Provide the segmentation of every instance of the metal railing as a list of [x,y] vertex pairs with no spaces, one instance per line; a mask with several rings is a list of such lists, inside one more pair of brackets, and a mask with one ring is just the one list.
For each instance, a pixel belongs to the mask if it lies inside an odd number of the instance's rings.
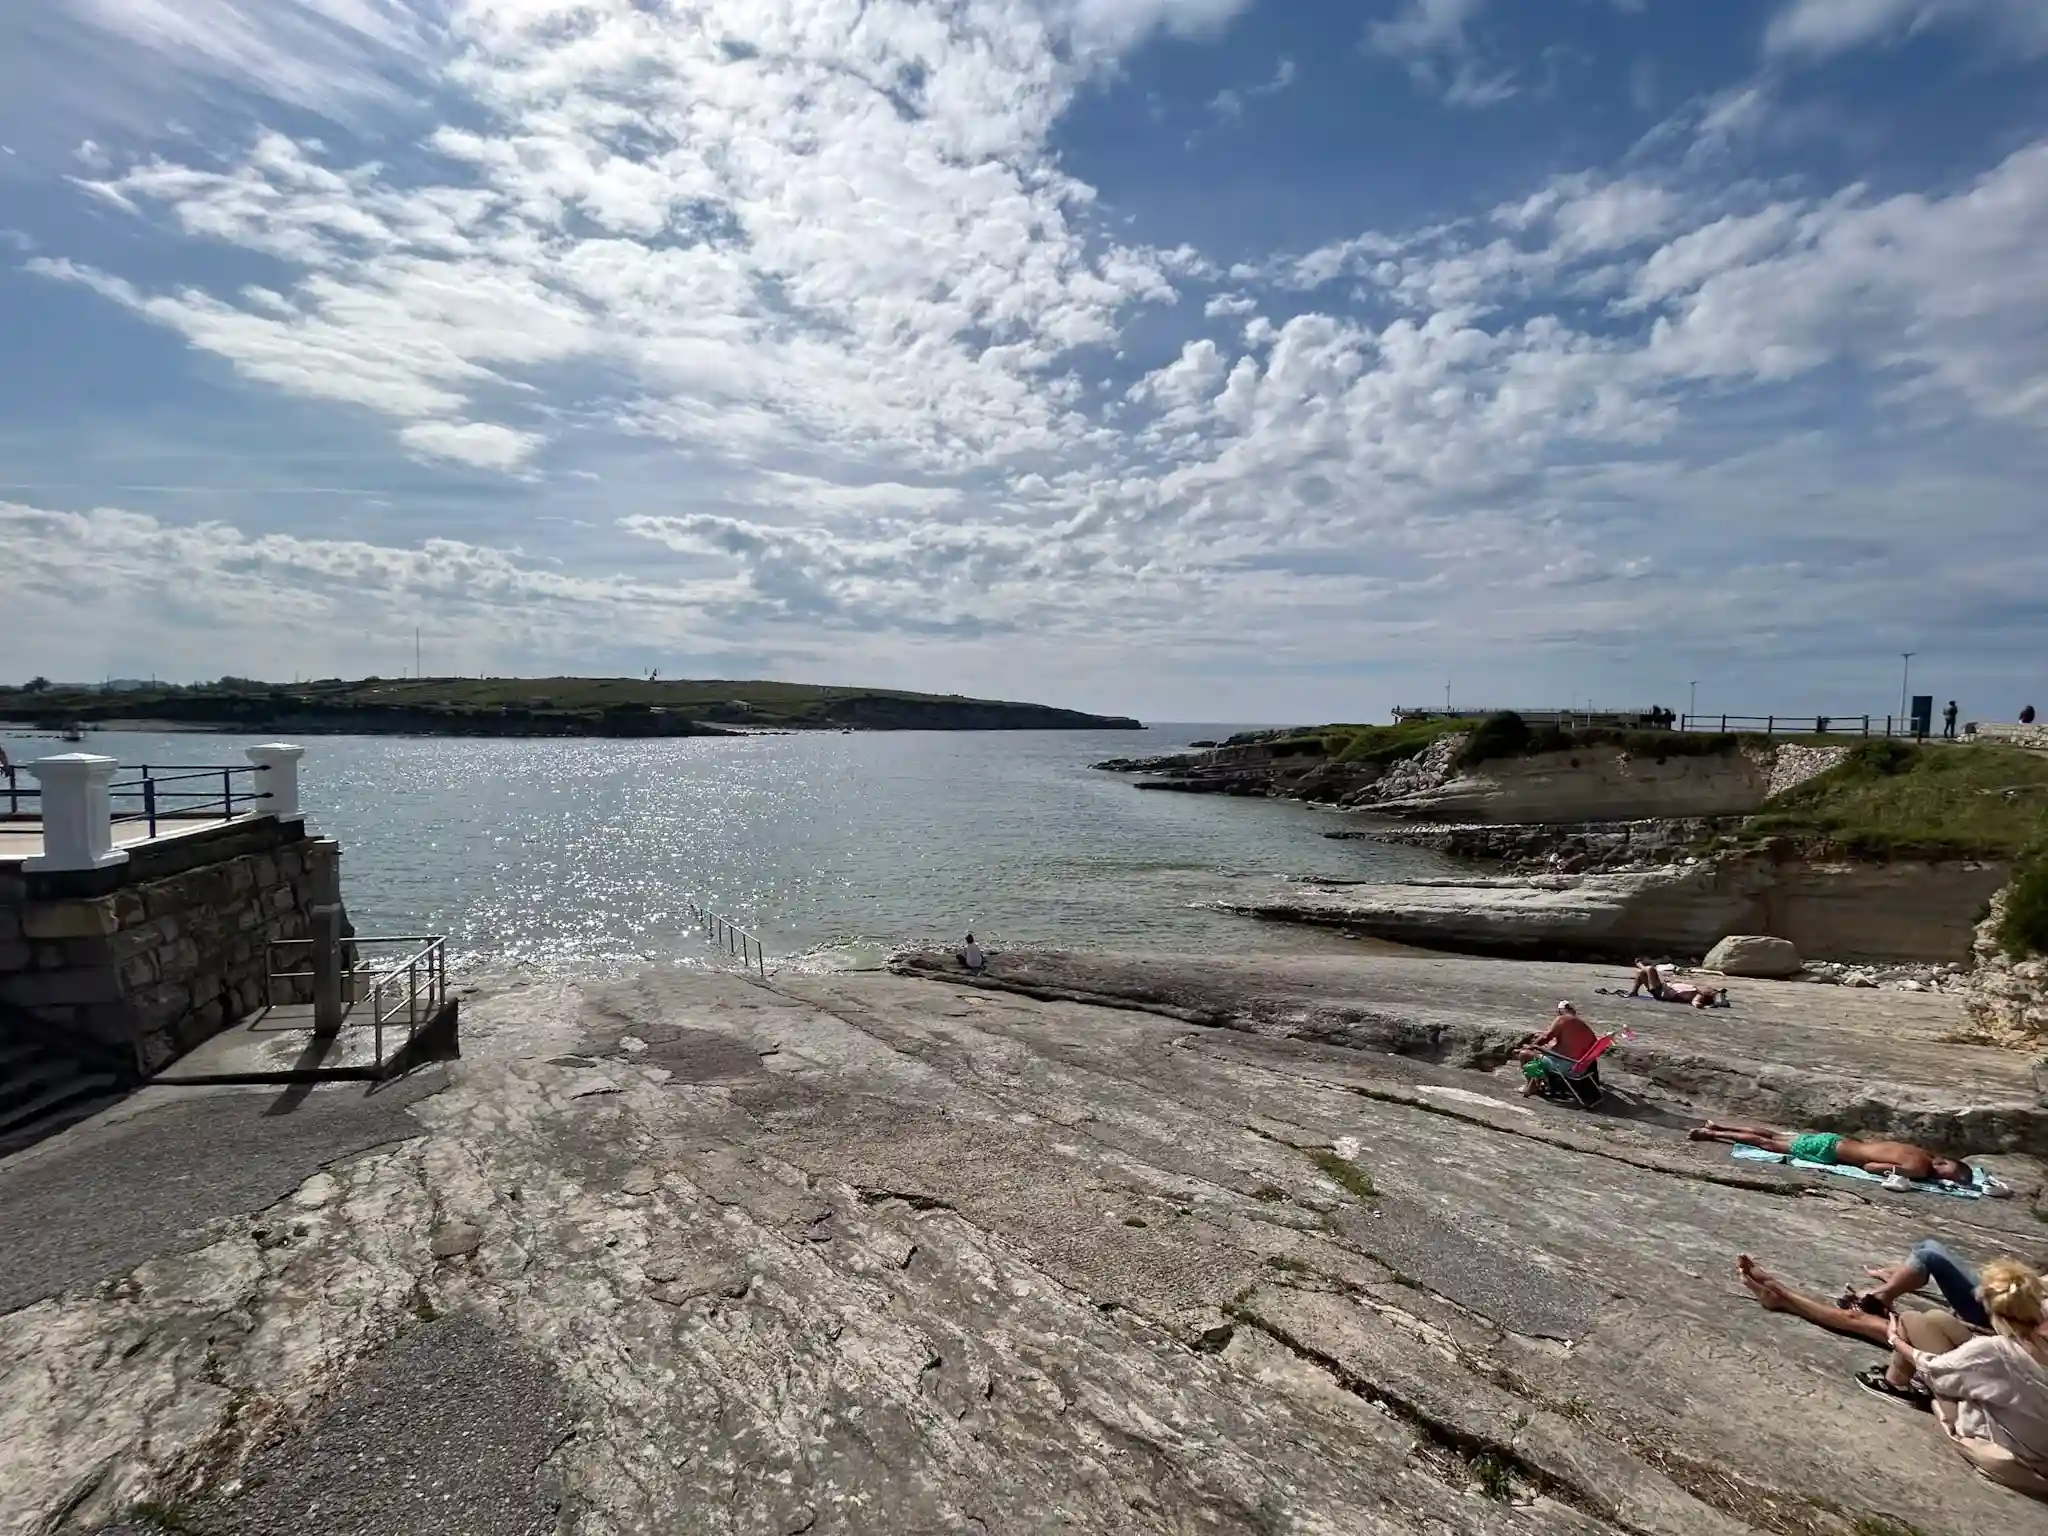
[[[152,838],[158,834],[159,820],[234,818],[238,806],[246,809],[270,797],[270,792],[253,788],[259,768],[250,764],[223,766],[156,766],[142,764],[134,778],[116,781],[108,787],[111,799],[136,801],[135,809],[113,813],[112,823],[144,821]],[[170,787],[180,784],[198,786],[187,790]],[[238,781],[245,781],[249,787],[238,787]]]
[[1761,716],[1733,714],[1686,714],[1679,717],[1678,728],[1683,731],[1755,734],[1838,735],[1864,737],[1916,736],[1911,717],[1842,714],[1808,714],[1774,714]]
[[692,918],[705,938],[739,961],[742,967],[755,971],[764,982],[767,978],[764,948],[757,936],[720,915],[705,909],[692,898],[687,904]]
[[[213,766],[155,766],[139,764],[132,777],[116,780],[108,785],[109,800],[115,807],[109,819],[112,824],[143,822],[154,839],[163,821],[227,820],[272,797],[269,791],[254,788],[255,775],[264,770],[253,764]],[[35,821],[41,818],[43,793],[39,785],[24,782],[21,766],[10,765],[0,776],[0,795],[8,819]]]
[[[404,1024],[406,1046],[411,1044],[418,1029],[436,1017],[447,998],[446,938],[439,935],[347,936],[344,938],[343,996],[350,1016],[357,1004],[367,1002],[373,1033],[374,1065],[381,1067],[385,1061],[384,1038],[386,1028]],[[314,970],[277,970],[274,963],[277,950],[315,945],[316,937],[268,940],[265,1007],[277,1007],[276,982],[303,981],[311,986]],[[391,960],[365,966],[361,952],[366,947],[417,946]]]

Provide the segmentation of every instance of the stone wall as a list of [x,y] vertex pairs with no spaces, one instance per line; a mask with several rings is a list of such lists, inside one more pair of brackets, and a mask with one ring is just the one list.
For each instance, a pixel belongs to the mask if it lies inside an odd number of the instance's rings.
[[[335,843],[307,836],[302,822],[264,817],[132,849],[129,863],[86,877],[23,874],[17,866],[0,867],[0,1002],[10,1003],[84,1060],[106,1062],[132,1074],[147,1074],[263,1004],[269,941],[303,938],[320,888],[320,863],[339,857]],[[281,968],[305,969],[305,950],[281,956]]]

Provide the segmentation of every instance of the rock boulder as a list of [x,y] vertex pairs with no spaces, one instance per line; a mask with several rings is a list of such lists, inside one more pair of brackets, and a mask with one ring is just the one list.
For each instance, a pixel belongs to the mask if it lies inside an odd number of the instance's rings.
[[1705,958],[1705,968],[1731,976],[1759,978],[1789,978],[1801,973],[1802,960],[1797,948],[1790,940],[1762,935],[1730,935],[1717,942]]

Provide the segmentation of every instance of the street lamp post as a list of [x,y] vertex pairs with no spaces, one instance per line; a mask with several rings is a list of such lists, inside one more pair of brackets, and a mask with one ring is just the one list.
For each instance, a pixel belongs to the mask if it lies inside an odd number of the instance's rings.
[[1902,732],[1904,731],[1908,713],[1909,682],[1910,674],[1910,661],[1916,653],[1909,651],[1902,653],[1902,686],[1900,712]]
[[1691,680],[1689,684],[1690,693],[1689,698],[1688,719],[1696,715],[1696,700],[1698,680]]

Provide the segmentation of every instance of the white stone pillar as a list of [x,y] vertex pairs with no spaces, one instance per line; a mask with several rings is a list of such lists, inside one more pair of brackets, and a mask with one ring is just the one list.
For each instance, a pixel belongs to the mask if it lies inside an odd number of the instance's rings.
[[279,819],[297,819],[300,815],[298,784],[299,762],[306,750],[299,745],[272,743],[245,748],[247,758],[258,768],[256,791],[269,794],[270,799],[258,803],[255,809],[258,814],[267,813]]
[[43,853],[23,861],[28,871],[71,871],[90,870],[128,862],[128,852],[113,848],[109,786],[119,763],[113,757],[71,752],[37,760],[25,765],[39,783],[43,828]]

